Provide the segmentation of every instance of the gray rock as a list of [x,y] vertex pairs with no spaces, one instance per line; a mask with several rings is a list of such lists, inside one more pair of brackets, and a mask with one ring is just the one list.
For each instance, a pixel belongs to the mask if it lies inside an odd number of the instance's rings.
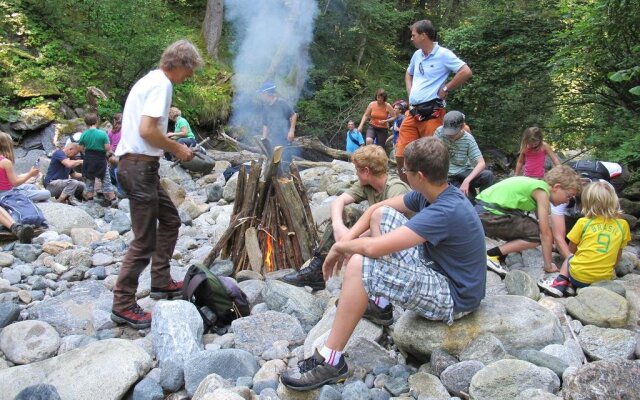
[[559,358],[549,354],[535,350],[529,349],[522,352],[521,357],[522,360],[530,362],[540,367],[544,367],[550,369],[560,377],[562,377],[563,373],[569,366],[569,364]]
[[85,274],[85,278],[93,278],[98,280],[102,280],[106,278],[107,276],[107,272],[105,267],[103,266],[97,266],[99,267],[92,268],[88,270]]
[[450,366],[443,371],[440,377],[442,383],[450,393],[458,396],[462,396],[462,392],[469,393],[469,386],[474,375],[484,367],[484,364],[478,361],[471,360],[467,361],[464,361]]
[[517,295],[527,297],[535,301],[539,300],[540,292],[535,281],[525,272],[517,270],[508,272],[504,280],[504,281],[508,294],[513,295]]
[[124,212],[120,210],[113,210],[112,213],[113,218],[111,222],[111,229],[116,231],[121,234],[123,234],[131,230],[131,222],[129,214]]
[[530,388],[543,390],[552,393],[556,393],[560,386],[560,380],[557,375],[547,368],[541,368],[522,360],[501,360],[487,366],[475,374],[472,379],[469,391],[471,398],[478,400],[509,400],[514,398],[522,391]]
[[562,398],[540,389],[526,389],[517,396],[514,400],[562,400]]
[[21,279],[21,273],[18,271],[14,269],[10,268],[4,268],[2,271],[2,278],[8,280],[9,284],[14,285],[20,283]]
[[104,314],[110,315],[113,297],[112,293],[102,284],[96,281],[83,281],[58,296],[47,299],[29,309],[29,318],[46,322],[53,326],[62,336],[77,334],[91,336],[98,330],[95,322],[101,319]]
[[610,280],[606,281],[602,281],[596,282],[590,285],[590,287],[599,287],[607,289],[623,297],[625,297],[626,293],[626,291],[623,285],[615,281],[611,281]]
[[212,393],[219,389],[231,388],[230,382],[225,379],[214,373],[206,376],[198,386],[195,392],[192,397],[192,400],[202,400],[207,398],[206,396],[210,393]]
[[111,264],[115,261],[113,255],[109,254],[101,253],[94,253],[92,257],[92,265],[95,266],[103,266]]
[[154,310],[151,328],[153,345],[157,360],[161,362],[170,361],[177,363],[180,367],[184,368],[184,362],[202,349],[203,322],[199,313],[192,303],[180,300],[158,302]]
[[384,388],[388,391],[394,396],[400,396],[401,394],[409,392],[410,388],[409,383],[407,377],[403,376],[397,377],[390,377],[385,383]]
[[[425,397],[435,399],[449,400],[450,396],[446,388],[436,376],[423,372],[419,372],[410,376],[408,380],[409,387],[411,388],[411,392],[414,397]],[[398,394],[391,392],[397,396]]]
[[135,400],[163,400],[164,397],[162,387],[154,380],[149,378],[145,378],[135,385],[133,392],[132,399]]
[[373,388],[369,390],[370,399],[373,400],[389,400],[392,398],[391,397],[390,393],[383,389],[377,388]]
[[583,359],[581,347],[574,342],[576,341],[570,340],[575,345],[570,347],[564,345],[554,344],[547,346],[540,351],[547,354],[548,354],[557,358],[561,360],[566,364],[571,367],[580,367],[582,364],[582,359]]
[[10,361],[16,364],[28,364],[43,360],[48,358],[55,354],[60,344],[60,337],[53,327],[43,321],[23,321],[14,323],[4,328],[0,333],[0,349]]
[[342,398],[358,400],[365,400],[369,399],[369,388],[361,381],[356,381],[345,385],[345,386],[342,392]]
[[476,360],[481,362],[485,365],[488,365],[496,361],[506,358],[508,354],[500,340],[492,334],[481,334],[472,340],[466,348],[461,352],[459,357],[461,361],[468,360]]
[[250,305],[254,305],[263,302],[262,291],[266,285],[263,280],[250,279],[250,280],[239,281],[238,284],[241,289],[247,296]]
[[377,343],[367,338],[359,337],[354,339],[353,343],[349,348],[347,355],[347,361],[350,369],[359,367],[368,372],[373,371],[374,367],[390,368],[396,364],[396,360],[381,346]]
[[[532,300],[521,296],[505,296],[499,295],[485,298],[478,310],[458,320],[450,327],[438,321],[430,321],[418,316],[410,311],[405,312],[397,321],[392,335],[397,346],[401,349],[423,359],[427,359],[435,348],[441,347],[453,354],[458,354],[477,336],[483,333],[492,334],[501,341],[506,351],[510,353],[517,353],[520,349],[532,348],[537,349],[553,343],[561,343],[565,340],[558,320],[553,313]],[[519,310],[515,314],[512,310]]]
[[236,172],[228,179],[224,187],[223,192],[223,199],[230,203],[235,200],[236,192],[238,177],[239,172]]
[[237,348],[247,351],[258,356],[271,347],[272,343],[279,340],[287,340],[293,345],[302,344],[305,339],[305,333],[300,324],[293,316],[282,313],[273,311],[267,311],[267,312],[234,320],[231,325],[233,331],[235,335],[235,343]]
[[98,340],[94,337],[81,335],[70,335],[62,338],[60,345],[58,349],[58,356],[72,350],[85,346]]
[[69,282],[73,282],[80,281],[84,279],[85,275],[89,269],[88,267],[80,266],[71,269],[61,275],[59,279],[65,281]]
[[51,229],[55,230],[56,232],[69,235],[71,231],[71,228],[77,228],[82,227],[96,229],[94,218],[81,208],[55,202],[45,202],[43,203],[35,203],[42,211]]
[[437,347],[431,354],[430,361],[430,365],[429,372],[434,375],[440,377],[441,373],[450,366],[458,363],[458,360],[443,349]]
[[60,400],[60,397],[55,387],[51,385],[45,384],[39,384],[27,387],[20,392],[15,398],[14,400]]
[[250,353],[246,351],[237,349],[223,349],[221,350],[205,350],[193,355],[190,359],[186,360],[184,372],[185,374],[185,386],[189,394],[193,395],[204,378],[211,374],[216,374],[223,378],[233,381],[242,376],[252,376],[258,371],[259,367],[254,356]]
[[0,268],[4,267],[8,267],[12,265],[14,261],[14,257],[12,254],[4,252],[0,252]]
[[316,297],[309,293],[304,289],[275,280],[267,280],[263,294],[265,301],[271,310],[277,311],[291,315],[299,320],[305,330],[308,331],[319,321],[323,314],[324,310],[323,306]]
[[568,298],[565,305],[568,313],[573,317],[579,320],[585,325],[594,325],[602,327],[620,328],[626,326],[627,322],[629,307],[629,302],[623,297],[609,290],[599,287],[587,287],[579,290],[577,296]]
[[318,395],[318,400],[341,400],[343,399],[343,395],[333,387],[328,385],[324,385],[320,390],[319,397]]
[[17,304],[11,303],[0,303],[0,330],[5,327],[17,320],[20,314],[20,308]]
[[254,392],[260,394],[266,389],[270,389],[277,390],[280,375],[286,370],[286,364],[281,360],[270,360],[265,363],[255,375],[253,378],[253,388]]
[[90,268],[92,265],[92,254],[90,249],[84,248],[77,248],[63,251],[56,255],[54,258],[55,261],[65,266],[78,267]]
[[13,399],[19,392],[28,386],[35,384],[50,384],[57,388],[61,398],[67,400],[84,400],[88,399],[107,400],[122,398],[132,385],[145,375],[151,365],[151,358],[141,349],[127,340],[119,339],[110,339],[96,342],[82,348],[70,351],[59,356],[36,363],[0,370],[0,392],[9,399]]
[[638,258],[636,254],[627,251],[623,251],[621,256],[618,262],[615,267],[615,271],[617,276],[624,276],[634,271]]
[[212,202],[216,202],[221,199],[223,198],[223,187],[220,183],[215,183],[206,187],[207,198],[207,202],[211,203]]
[[226,276],[230,276],[233,274],[235,267],[233,261],[229,260],[216,260],[210,268],[211,272],[216,275]]
[[15,265],[11,268],[20,272],[22,279],[25,279],[33,275],[34,270],[32,266],[27,264],[17,264],[19,265]]
[[289,344],[287,340],[281,340],[279,341],[275,341],[270,348],[266,350],[262,353],[261,357],[263,360],[286,359],[290,357],[290,353],[288,348]]
[[590,363],[578,368],[576,372],[568,376],[564,379],[563,390],[563,398],[567,400],[615,399],[635,399],[640,391],[640,381],[637,376],[640,376],[640,364],[636,361],[620,360],[603,360]]
[[34,244],[18,244],[20,243],[14,245],[13,255],[23,261],[30,263],[35,261],[42,252],[42,246]]
[[634,332],[622,329],[615,329],[601,328],[591,325],[587,325],[581,331],[578,337],[581,346],[588,357],[593,360],[630,359],[634,358],[637,340]]

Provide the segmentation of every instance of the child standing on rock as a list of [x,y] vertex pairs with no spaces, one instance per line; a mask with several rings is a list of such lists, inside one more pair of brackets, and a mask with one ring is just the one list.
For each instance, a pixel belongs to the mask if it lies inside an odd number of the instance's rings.
[[524,168],[524,176],[541,179],[544,177],[545,170],[544,166],[546,156],[549,156],[554,166],[561,165],[560,161],[551,148],[543,139],[543,133],[541,129],[537,127],[529,127],[523,133],[519,158],[516,165],[515,174],[518,177]]
[[104,206],[108,206],[115,199],[115,195],[111,180],[107,170],[107,159],[111,152],[111,147],[109,138],[106,132],[97,128],[98,120],[97,114],[93,113],[88,113],[84,118],[88,129],[83,132],[79,140],[79,144],[84,147],[85,153],[82,171],[82,174],[85,180],[85,191],[83,196],[87,200],[93,200],[95,179],[99,179],[102,183],[102,189],[105,200]]
[[555,297],[561,297],[573,288],[580,288],[588,286],[596,281],[610,280],[615,277],[615,266],[620,258],[622,250],[631,239],[629,226],[626,220],[619,218],[621,214],[618,198],[612,185],[607,182],[592,182],[582,190],[582,211],[585,217],[579,219],[567,236],[570,241],[569,248],[572,253],[564,262],[559,275],[550,283],[543,281],[539,282],[539,286],[546,292]]

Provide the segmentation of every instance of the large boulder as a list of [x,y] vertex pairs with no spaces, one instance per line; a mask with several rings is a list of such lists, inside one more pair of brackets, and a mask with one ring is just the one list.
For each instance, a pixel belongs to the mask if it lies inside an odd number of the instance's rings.
[[616,329],[602,328],[592,325],[588,325],[582,328],[578,337],[581,346],[585,353],[589,358],[594,360],[617,359],[633,359],[635,353],[637,341],[635,332],[623,329]]
[[81,208],[55,202],[46,202],[42,203],[35,203],[42,211],[51,229],[52,229],[61,234],[71,235],[71,228],[87,228],[98,229],[94,219],[85,211]]
[[193,304],[189,302],[181,300],[175,300],[173,301],[162,301],[158,302],[154,309],[151,329],[153,345],[157,360],[162,363],[166,361],[172,361],[178,364],[183,369],[184,362],[193,354],[202,349],[203,322],[199,313]]
[[207,350],[199,352],[186,361],[185,368],[185,388],[190,395],[193,395],[200,384],[209,374],[216,374],[225,379],[235,382],[239,377],[254,376],[260,368],[254,356],[244,350],[234,349],[223,349],[221,350]]
[[595,325],[601,327],[619,328],[627,325],[629,306],[628,301],[623,297],[612,291],[599,287],[588,287],[580,289],[577,296],[568,298],[565,304],[568,314],[579,320],[586,325]]
[[282,340],[286,340],[292,345],[297,345],[302,344],[306,336],[304,331],[298,320],[290,315],[274,311],[267,311],[267,312],[249,316],[234,320],[231,325],[233,331],[235,335],[235,344],[238,349],[246,350],[256,356],[258,356],[271,347],[275,341]]
[[440,347],[457,356],[473,339],[482,334],[491,334],[500,340],[507,352],[515,354],[526,348],[539,349],[554,343],[563,343],[564,337],[559,321],[551,312],[527,297],[498,295],[485,298],[476,311],[456,321],[450,326],[438,321],[431,321],[421,317],[411,311],[407,312],[396,322],[393,337],[397,346],[421,359],[428,359],[433,350]]
[[43,127],[51,123],[55,119],[55,115],[52,109],[44,103],[33,108],[28,108],[20,110],[20,114],[17,121],[11,123],[11,128],[17,131],[32,131]]
[[10,325],[0,331],[0,349],[10,361],[16,364],[27,364],[46,359],[55,354],[60,344],[60,337],[53,327],[45,322],[28,320],[30,321],[21,321]]
[[554,372],[547,368],[538,367],[531,363],[520,360],[500,360],[482,369],[475,374],[471,380],[469,391],[470,397],[476,400],[512,400],[521,392],[527,389],[540,389],[547,392],[555,393],[559,390],[560,384],[560,379]]
[[292,315],[298,319],[307,332],[319,321],[322,316],[324,311],[324,307],[318,299],[303,288],[298,287],[273,279],[265,281],[265,287],[262,294],[265,301],[270,309]]
[[46,322],[53,326],[61,336],[76,334],[91,336],[101,329],[110,328],[114,326],[110,319],[113,295],[102,283],[92,280],[77,283],[74,287],[58,296],[47,299],[37,304],[29,309],[29,318]]
[[133,384],[143,377],[151,367],[152,359],[143,349],[129,341],[121,339],[108,339],[92,343],[84,347],[67,352],[59,356],[32,364],[0,370],[0,398],[13,399],[22,389],[35,384],[50,384],[56,388],[61,398],[67,400],[84,400],[88,399],[103,400],[122,399]]
[[609,360],[605,361],[598,361],[584,365],[578,369],[575,373],[571,374],[564,380],[563,389],[563,396],[565,400],[617,399],[637,399],[640,392],[640,363],[637,361],[623,360]]

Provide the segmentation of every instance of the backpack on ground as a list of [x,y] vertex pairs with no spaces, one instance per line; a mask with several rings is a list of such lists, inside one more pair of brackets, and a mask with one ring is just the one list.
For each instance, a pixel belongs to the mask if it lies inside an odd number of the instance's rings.
[[210,272],[203,264],[196,263],[190,266],[184,278],[182,293],[184,300],[194,303],[199,311],[207,328],[220,327],[227,325],[237,318],[250,315],[250,306],[246,295],[238,286],[232,278],[221,276],[217,276]]
[[595,182],[595,181],[604,180],[611,183],[618,193],[623,189],[626,184],[626,180],[623,172],[623,168],[619,163],[593,160],[576,160],[566,164],[573,169],[585,180]]
[[4,208],[10,215],[16,223],[23,224],[27,224],[39,227],[46,224],[46,220],[42,212],[25,194],[15,191],[10,191],[1,197],[0,198],[0,207]]

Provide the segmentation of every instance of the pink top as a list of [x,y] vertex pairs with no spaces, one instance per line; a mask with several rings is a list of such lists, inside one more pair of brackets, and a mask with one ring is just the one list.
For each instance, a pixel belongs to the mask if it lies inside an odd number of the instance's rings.
[[110,141],[111,147],[111,152],[115,153],[116,149],[121,137],[121,131],[115,132],[111,130],[107,133]]
[[[4,191],[13,189],[13,186],[9,180],[7,174],[6,170],[4,168],[0,168],[0,191]],[[4,156],[0,156],[0,161],[4,160],[5,158]]]
[[536,178],[540,178],[544,177],[545,170],[544,168],[546,153],[541,145],[537,150],[527,149],[524,153],[524,176]]

